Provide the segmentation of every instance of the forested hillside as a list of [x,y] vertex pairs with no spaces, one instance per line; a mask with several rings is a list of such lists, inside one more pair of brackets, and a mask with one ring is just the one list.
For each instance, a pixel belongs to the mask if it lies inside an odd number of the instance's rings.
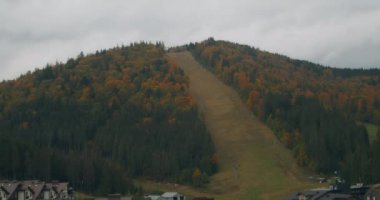
[[17,79],[0,83],[0,179],[33,179],[69,181],[76,189],[101,194],[116,192],[133,193],[136,189],[132,181],[135,177],[152,178],[156,180],[168,180],[199,185],[206,181],[207,176],[215,172],[217,165],[213,144],[203,122],[200,120],[196,105],[188,91],[188,81],[183,72],[173,61],[166,57],[163,45],[159,43],[155,44],[139,43],[96,52],[85,56],[81,53],[76,59],[70,59],[65,63],[57,63],[24,75]]
[[293,150],[294,155],[299,165],[308,167],[318,172],[329,174],[337,171],[346,178],[347,182],[363,181],[367,183],[380,181],[380,138],[369,144],[367,131],[362,122],[380,125],[380,70],[346,69],[337,69],[325,67],[304,61],[294,60],[284,56],[269,53],[252,47],[221,41],[216,41],[211,38],[203,42],[184,46],[193,53],[194,57],[227,84],[235,88],[252,111],[273,130],[284,145]]

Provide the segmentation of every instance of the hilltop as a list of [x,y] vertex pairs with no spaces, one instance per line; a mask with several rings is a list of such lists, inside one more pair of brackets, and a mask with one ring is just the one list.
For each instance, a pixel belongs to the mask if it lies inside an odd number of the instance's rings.
[[[32,179],[69,181],[75,189],[97,194],[120,193],[135,193],[141,190],[133,184],[134,177],[144,177],[157,180],[166,180],[195,185],[202,185],[217,168],[217,163],[213,161],[214,146],[206,127],[199,117],[197,106],[188,91],[188,81],[182,70],[174,62],[167,58],[162,44],[137,43],[129,46],[118,47],[86,55],[81,54],[76,58],[69,59],[66,63],[58,63],[21,76],[15,80],[0,83],[0,152],[0,179]],[[193,176],[194,170],[200,174]]]
[[79,190],[100,195],[114,192],[140,194],[143,189],[154,190],[168,189],[161,182],[172,182],[182,184],[177,189],[191,196],[213,196],[219,199],[279,199],[297,190],[318,185],[304,180],[309,173],[316,173],[328,176],[337,173],[349,183],[358,181],[369,183],[380,182],[380,138],[380,69],[336,69],[263,51],[255,47],[211,39],[166,50],[162,43],[151,44],[143,42],[99,51],[86,55],[82,54],[63,63],[57,63],[25,74],[14,80],[0,82],[0,179],[32,179],[68,181]]

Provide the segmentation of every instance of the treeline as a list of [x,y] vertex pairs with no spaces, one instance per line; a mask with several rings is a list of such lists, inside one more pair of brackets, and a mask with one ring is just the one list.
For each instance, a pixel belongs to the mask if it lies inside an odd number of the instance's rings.
[[26,74],[15,80],[0,83],[0,179],[18,179],[67,180],[76,189],[99,194],[116,193],[133,193],[138,190],[133,183],[133,178],[140,177],[200,185],[207,181],[207,176],[217,171],[217,159],[214,153],[214,146],[203,122],[199,117],[196,105],[188,91],[188,81],[183,72],[173,61],[166,57],[163,44],[138,43],[101,51],[85,56],[81,53],[76,59],[70,59],[65,63],[56,63]]
[[287,57],[262,51],[252,47],[221,41],[216,41],[212,37],[204,42],[186,45],[186,48],[191,51],[196,59],[226,83],[236,89],[252,111],[273,130],[284,145],[293,150],[296,160],[299,165],[308,167],[318,172],[328,174],[339,170],[349,182],[359,181],[370,182],[380,181],[380,156],[376,153],[380,147],[379,145],[380,139],[370,145],[366,128],[358,122],[364,122],[380,125],[380,71],[375,69],[367,70],[334,69],[299,60],[293,60]]

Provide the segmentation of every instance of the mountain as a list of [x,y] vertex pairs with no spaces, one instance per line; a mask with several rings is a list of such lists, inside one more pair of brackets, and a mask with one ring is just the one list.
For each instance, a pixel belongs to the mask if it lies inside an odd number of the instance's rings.
[[[337,69],[290,58],[248,46],[211,38],[202,42],[172,48],[168,51],[183,52],[178,54],[169,54],[162,43],[153,44],[144,42],[103,50],[69,59],[66,63],[57,63],[25,74],[16,79],[0,82],[0,179],[33,179],[69,181],[76,189],[100,195],[111,193],[139,193],[142,189],[133,182],[137,178],[159,181],[170,181],[199,187],[211,182],[202,192],[226,199],[235,197],[245,199],[256,198],[273,199],[309,184],[299,178],[303,175],[302,169],[308,168],[317,173],[328,175],[337,174],[345,178],[348,183],[359,182],[372,183],[380,181],[380,130],[380,69]],[[197,91],[191,91],[189,77],[177,63],[185,64],[188,71],[198,70],[190,75]],[[208,80],[206,87],[196,80]],[[223,88],[217,92],[207,92],[216,88]],[[193,58],[187,53],[182,51],[191,51]],[[202,66],[216,76],[211,76]],[[235,95],[234,90],[239,94],[240,99]]]
[[80,54],[77,58],[70,59],[65,63],[58,63],[23,75],[17,79],[0,83],[0,179],[22,179],[67,180],[77,189],[97,194],[120,193],[134,193],[139,190],[133,183],[133,178],[142,177],[158,180],[166,180],[197,185],[204,184],[208,176],[214,173],[217,167],[213,143],[203,122],[200,118],[196,104],[188,92],[188,81],[182,70],[166,56],[163,44],[135,43],[128,46],[117,47],[87,55]]
[[[380,151],[380,138],[375,135],[373,141],[369,141],[368,135],[365,124],[380,127],[380,69],[340,69],[322,66],[305,61],[292,59],[284,56],[263,51],[246,45],[242,45],[225,41],[216,41],[211,38],[203,42],[190,44],[173,50],[187,49],[192,52],[193,56],[209,70],[225,83],[233,87],[240,95],[252,112],[270,127],[285,146],[292,150],[298,164],[309,168],[319,173],[330,174],[337,172],[346,179],[348,183],[358,181],[368,183],[380,181],[380,155],[376,152]],[[376,135],[380,134],[380,129]]]

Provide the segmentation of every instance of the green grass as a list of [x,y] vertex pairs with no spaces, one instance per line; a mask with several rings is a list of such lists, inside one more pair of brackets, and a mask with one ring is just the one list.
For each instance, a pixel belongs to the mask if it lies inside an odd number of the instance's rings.
[[369,142],[372,143],[377,139],[377,133],[379,129],[379,127],[378,126],[374,124],[361,122],[357,122],[358,124],[363,125],[365,126],[368,134]]
[[379,127],[373,124],[368,123],[364,123],[365,126],[367,130],[370,143],[371,143],[377,139],[377,134]]

